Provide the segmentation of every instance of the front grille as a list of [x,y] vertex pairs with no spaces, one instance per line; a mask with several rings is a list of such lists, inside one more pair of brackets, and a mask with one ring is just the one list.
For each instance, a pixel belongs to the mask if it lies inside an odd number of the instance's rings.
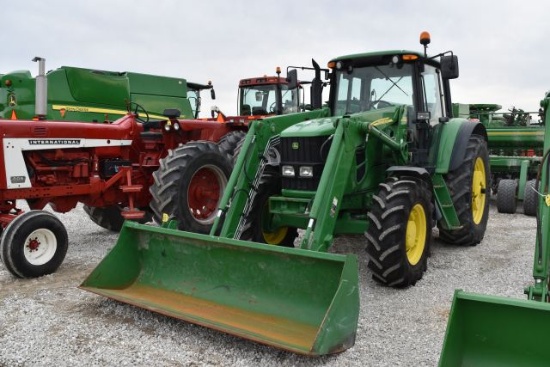
[[[332,140],[327,136],[319,137],[301,137],[281,138],[280,144],[281,162],[281,168],[285,165],[289,165],[293,166],[297,176],[291,178],[282,176],[282,188],[285,189],[299,190],[316,191],[324,166]],[[313,167],[313,178],[304,178],[298,177],[299,167],[305,165]]]
[[32,132],[33,136],[47,136],[48,132],[48,130],[46,127],[42,126],[36,126],[32,128]]

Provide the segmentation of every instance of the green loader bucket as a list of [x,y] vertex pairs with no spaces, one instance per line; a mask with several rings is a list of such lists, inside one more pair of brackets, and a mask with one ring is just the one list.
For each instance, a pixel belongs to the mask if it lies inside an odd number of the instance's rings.
[[515,366],[550,366],[550,348],[548,348],[548,330],[550,330],[550,304],[542,302],[484,295],[468,293],[457,290],[455,293],[439,363],[441,367],[468,366],[498,367]]
[[279,348],[301,354],[318,355],[340,352],[354,345],[359,309],[358,268],[356,256],[323,253],[291,248],[283,248],[139,224],[126,220],[116,245],[81,285],[80,288],[129,304]]

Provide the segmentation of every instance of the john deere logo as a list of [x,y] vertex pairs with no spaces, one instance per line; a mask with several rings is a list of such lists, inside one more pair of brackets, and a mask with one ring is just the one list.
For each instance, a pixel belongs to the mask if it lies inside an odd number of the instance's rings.
[[291,146],[292,149],[295,150],[299,149],[299,143],[297,142],[293,142]]

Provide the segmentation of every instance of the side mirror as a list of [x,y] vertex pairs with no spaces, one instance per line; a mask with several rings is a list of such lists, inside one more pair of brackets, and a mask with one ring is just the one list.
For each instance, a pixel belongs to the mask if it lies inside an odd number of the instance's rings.
[[456,55],[451,55],[449,56],[442,56],[440,60],[441,70],[442,75],[443,79],[455,79],[459,77],[459,71],[458,60]]
[[213,100],[217,99],[216,98],[215,90],[213,89],[210,90],[211,98]]
[[288,71],[286,80],[287,80],[288,85],[288,89],[294,89],[298,87],[298,82],[297,69],[293,69]]

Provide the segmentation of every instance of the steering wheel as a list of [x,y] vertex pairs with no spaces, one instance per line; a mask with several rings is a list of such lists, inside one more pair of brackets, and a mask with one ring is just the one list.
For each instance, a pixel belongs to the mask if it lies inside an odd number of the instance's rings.
[[274,102],[270,105],[269,109],[269,113],[274,114],[276,113],[276,102]]
[[[136,120],[144,124],[149,122],[150,118],[148,113],[144,108],[144,107],[134,102],[131,102],[131,105],[134,105],[133,112],[136,116]],[[140,117],[140,112],[142,112],[145,116],[145,118]]]

